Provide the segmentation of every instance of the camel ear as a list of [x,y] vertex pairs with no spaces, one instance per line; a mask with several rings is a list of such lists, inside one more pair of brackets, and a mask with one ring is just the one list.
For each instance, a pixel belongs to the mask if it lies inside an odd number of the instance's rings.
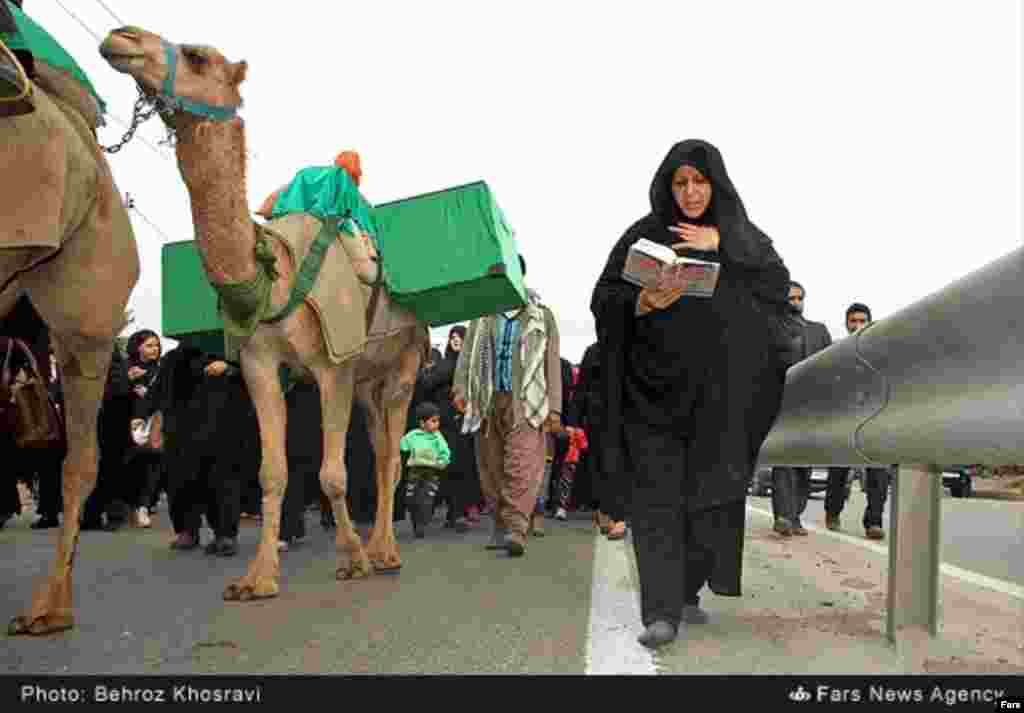
[[233,74],[232,79],[234,85],[237,85],[243,82],[246,78],[248,66],[246,61],[243,60],[235,64],[232,69]]

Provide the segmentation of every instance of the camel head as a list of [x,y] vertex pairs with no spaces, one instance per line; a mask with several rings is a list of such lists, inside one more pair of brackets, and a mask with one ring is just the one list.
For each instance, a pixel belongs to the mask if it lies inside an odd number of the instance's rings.
[[169,43],[160,36],[136,27],[128,26],[111,31],[100,47],[100,53],[116,71],[132,76],[147,96],[159,96],[173,104],[175,111],[166,119],[172,126],[178,121],[189,117],[193,120],[207,118],[223,120],[233,118],[237,109],[242,103],[239,86],[246,76],[247,65],[246,61],[230,62],[218,50],[207,46]]

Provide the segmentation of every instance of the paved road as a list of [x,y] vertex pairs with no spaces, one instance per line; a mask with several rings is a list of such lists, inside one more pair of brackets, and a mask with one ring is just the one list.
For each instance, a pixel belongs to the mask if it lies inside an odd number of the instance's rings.
[[[580,674],[584,672],[595,539],[589,522],[582,519],[559,525],[557,534],[531,542],[525,557],[516,559],[483,549],[488,533],[481,529],[460,536],[435,524],[425,540],[414,540],[406,522],[397,531],[404,565],[401,574],[377,576],[357,582],[335,582],[333,543],[309,516],[307,544],[282,555],[282,593],[275,601],[225,604],[219,596],[228,578],[241,575],[256,545],[258,530],[243,525],[239,556],[228,559],[208,557],[200,549],[186,554],[169,551],[166,512],[161,510],[152,530],[83,533],[75,579],[79,626],[68,634],[48,639],[7,639],[0,633],[0,673],[160,674],[219,673],[537,673]],[[0,604],[4,624],[29,601],[35,574],[43,572],[52,557],[54,532],[27,530],[30,519],[24,516],[0,531],[0,581],[4,582]]]
[[[944,494],[941,514],[942,561],[960,568],[1024,586],[1024,502],[987,500],[978,498],[954,498]],[[866,499],[854,483],[851,496],[841,515],[842,531],[850,535],[863,536],[862,520]],[[810,522],[824,526],[824,493],[814,494],[808,505],[806,519]],[[758,508],[771,511],[771,497],[750,497],[748,503]],[[885,507],[885,523],[888,530],[891,503],[891,496]]]
[[[47,639],[0,639],[0,673],[144,674],[437,673],[583,673],[602,648],[593,646],[595,594],[623,589],[629,608],[605,607],[618,633],[600,632],[606,649],[610,636],[623,636],[623,647],[636,648],[635,584],[622,568],[600,566],[602,586],[594,589],[595,540],[590,522],[583,518],[564,523],[548,522],[549,537],[531,541],[526,557],[519,560],[485,550],[486,528],[459,536],[435,523],[425,540],[414,540],[405,522],[397,532],[405,566],[401,574],[342,584],[333,580],[333,541],[308,517],[309,542],[282,556],[282,592],[278,599],[253,603],[224,603],[219,596],[226,581],[242,573],[255,548],[258,532],[252,525],[243,525],[240,556],[227,560],[168,550],[166,511],[161,511],[152,530],[83,533],[75,579],[78,625],[73,631]],[[983,574],[1006,577],[995,567],[999,552],[1010,552],[1019,531],[1011,528],[1024,503],[945,501],[946,535],[959,531],[960,548],[983,564]],[[30,531],[31,513],[0,529],[1,614],[4,623],[29,601],[34,581],[51,563],[55,531]],[[753,569],[781,561],[756,540],[772,541],[767,519],[747,524],[753,541],[747,556],[752,596],[777,588],[783,579],[759,582]],[[847,531],[856,535],[860,511],[856,491],[846,517]],[[816,549],[828,553],[845,544],[822,538]],[[972,565],[948,548],[946,559],[968,569]],[[771,508],[765,500],[754,498],[751,506]],[[1019,581],[1019,562],[1008,569]],[[810,509],[820,516],[820,499]]]

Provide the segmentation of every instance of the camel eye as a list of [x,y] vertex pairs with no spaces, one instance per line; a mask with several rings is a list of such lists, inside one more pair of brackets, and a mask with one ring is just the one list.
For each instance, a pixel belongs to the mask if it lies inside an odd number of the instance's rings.
[[206,56],[194,50],[183,49],[183,55],[191,64],[198,65],[203,65],[207,64],[208,60]]

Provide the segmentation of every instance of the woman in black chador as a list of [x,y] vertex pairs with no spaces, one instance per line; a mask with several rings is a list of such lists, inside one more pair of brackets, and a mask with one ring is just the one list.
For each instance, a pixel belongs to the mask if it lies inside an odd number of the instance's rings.
[[[629,228],[614,248],[593,293],[592,304],[600,344],[607,418],[601,443],[604,469],[630,499],[629,509],[640,580],[644,631],[639,640],[648,647],[673,641],[680,622],[699,623],[707,620],[697,597],[704,584],[721,596],[740,596],[746,489],[760,448],[779,410],[785,373],[777,337],[788,294],[789,273],[767,237],[748,218],[717,149],[704,141],[688,140],[674,145],[660,166],[650,188],[651,213]],[[620,278],[630,246],[642,237],[672,247],[680,254],[721,264],[721,273],[712,298],[681,296],[681,290],[641,289]]]

